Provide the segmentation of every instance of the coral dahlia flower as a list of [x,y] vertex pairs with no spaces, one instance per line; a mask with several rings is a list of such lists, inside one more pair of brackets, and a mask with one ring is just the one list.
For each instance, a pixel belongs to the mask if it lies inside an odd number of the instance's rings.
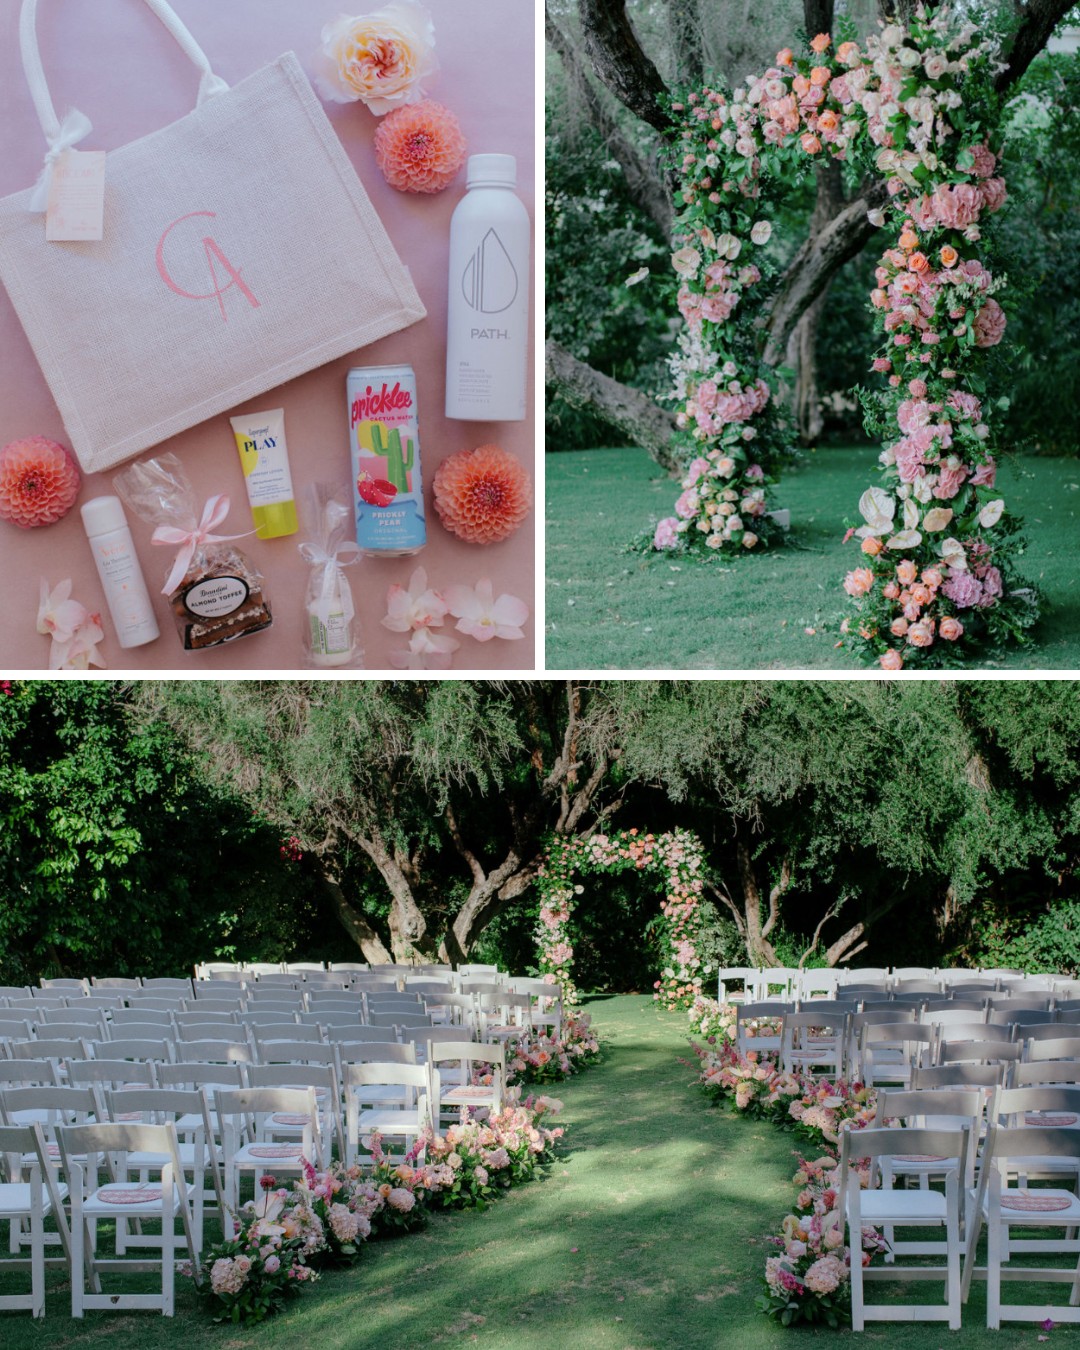
[[446,108],[430,99],[400,108],[390,113],[379,125],[375,138],[376,161],[388,183],[397,190],[416,193],[436,193],[446,188],[458,173],[465,159],[466,142],[456,117]]
[[494,445],[484,445],[470,451],[457,452],[442,462],[435,475],[434,484],[435,505],[444,526],[466,542],[484,544],[500,541],[514,532],[526,518],[532,505],[532,485],[529,475],[513,456]]
[[79,491],[80,474],[73,457],[63,446],[42,436],[35,436],[12,442],[0,450],[0,517],[26,529],[53,523],[63,517],[73,506]]

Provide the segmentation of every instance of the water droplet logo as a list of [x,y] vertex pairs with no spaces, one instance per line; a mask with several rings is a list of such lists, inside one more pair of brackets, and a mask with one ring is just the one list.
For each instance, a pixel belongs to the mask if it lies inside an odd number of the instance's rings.
[[475,253],[471,256],[462,276],[462,291],[467,304],[473,309],[486,314],[502,313],[512,305],[518,294],[518,274],[508,253],[494,228],[487,231]]

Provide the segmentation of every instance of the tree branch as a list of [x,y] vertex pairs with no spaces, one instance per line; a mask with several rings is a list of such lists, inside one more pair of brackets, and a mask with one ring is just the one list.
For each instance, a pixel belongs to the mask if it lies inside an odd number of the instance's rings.
[[792,879],[792,864],[790,856],[783,858],[781,869],[779,881],[770,888],[768,917],[761,930],[762,937],[768,937],[773,930],[779,918],[780,904],[782,897],[789,887]]
[[624,0],[579,0],[579,12],[585,49],[599,80],[638,118],[663,133],[671,127],[670,116],[660,103],[667,91],[656,67],[643,51],[627,15]]
[[675,423],[673,414],[661,408],[648,394],[621,383],[582,362],[553,340],[548,340],[545,351],[545,375],[547,388],[561,397],[572,407],[589,409],[635,444],[646,450],[659,465],[671,474],[677,472],[679,467],[671,443]]
[[765,363],[774,366],[781,363],[789,337],[806,310],[823,291],[840,267],[859,253],[876,230],[867,217],[871,209],[884,205],[888,196],[885,184],[882,180],[845,207],[819,232],[810,234],[791,262],[770,305],[766,322],[767,341],[764,356]]
[[545,11],[545,29],[548,42],[560,57],[566,75],[587,109],[592,127],[602,137],[609,152],[621,167],[627,187],[636,202],[657,224],[666,238],[671,235],[673,208],[670,193],[656,170],[628,139],[606,107],[589,80],[573,45],[554,20],[549,10]]
[[709,888],[712,892],[730,911],[740,936],[745,944],[747,937],[747,928],[744,916],[730,896],[726,889],[717,883],[709,883]]
[[1046,46],[1056,27],[1072,8],[1076,0],[1028,0],[1028,4],[1021,6],[1025,17],[1007,54],[1007,67],[998,77],[994,85],[999,93],[1004,93],[1023,76],[1033,61]]

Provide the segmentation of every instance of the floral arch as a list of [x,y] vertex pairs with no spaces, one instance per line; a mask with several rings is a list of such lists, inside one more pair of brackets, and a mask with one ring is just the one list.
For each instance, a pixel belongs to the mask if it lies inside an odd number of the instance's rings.
[[580,1001],[572,972],[574,954],[568,928],[577,898],[586,888],[574,879],[579,875],[612,874],[633,870],[654,874],[664,891],[660,907],[665,923],[663,933],[664,956],[660,977],[654,984],[654,998],[668,1010],[689,1007],[702,988],[698,942],[702,924],[700,904],[705,872],[703,847],[696,835],[684,829],[654,836],[633,829],[583,838],[554,837],[549,841],[537,878],[541,901],[537,933],[538,963],[544,979],[561,987],[564,1003],[570,1008]]
[[993,243],[985,225],[1008,195],[998,168],[1000,106],[992,83],[1001,66],[973,23],[955,30],[948,18],[919,10],[907,28],[889,23],[860,48],[841,22],[837,46],[826,33],[814,37],[802,58],[784,48],[772,67],[731,92],[704,87],[671,106],[677,121],[674,167],[682,185],[672,262],[678,278],[678,305],[685,327],[672,360],[679,431],[688,467],[674,513],[656,527],[654,547],[741,551],[763,547],[776,532],[769,492],[790,441],[775,403],[776,370],[762,359],[760,281],[777,267],[770,208],[783,186],[828,159],[877,176],[888,195],[869,217],[891,233],[870,296],[882,342],[871,369],[885,377],[884,387],[862,392],[867,430],[883,440],[880,484],[865,490],[844,542],[856,535],[863,556],[842,582],[857,611],[844,625],[849,647],[885,668],[962,664],[977,646],[1021,638],[1037,617],[1037,596],[1014,576],[1020,523],[996,492],[995,410],[1008,401],[992,397],[987,351],[1000,342],[1007,319],[996,297],[1006,282],[989,271]]

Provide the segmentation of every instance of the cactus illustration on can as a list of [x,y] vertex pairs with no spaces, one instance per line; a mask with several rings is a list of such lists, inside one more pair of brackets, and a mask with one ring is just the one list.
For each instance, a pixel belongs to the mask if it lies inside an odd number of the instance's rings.
[[426,542],[415,376],[410,366],[350,369],[346,380],[357,543],[365,553],[384,556],[399,556],[417,553]]

